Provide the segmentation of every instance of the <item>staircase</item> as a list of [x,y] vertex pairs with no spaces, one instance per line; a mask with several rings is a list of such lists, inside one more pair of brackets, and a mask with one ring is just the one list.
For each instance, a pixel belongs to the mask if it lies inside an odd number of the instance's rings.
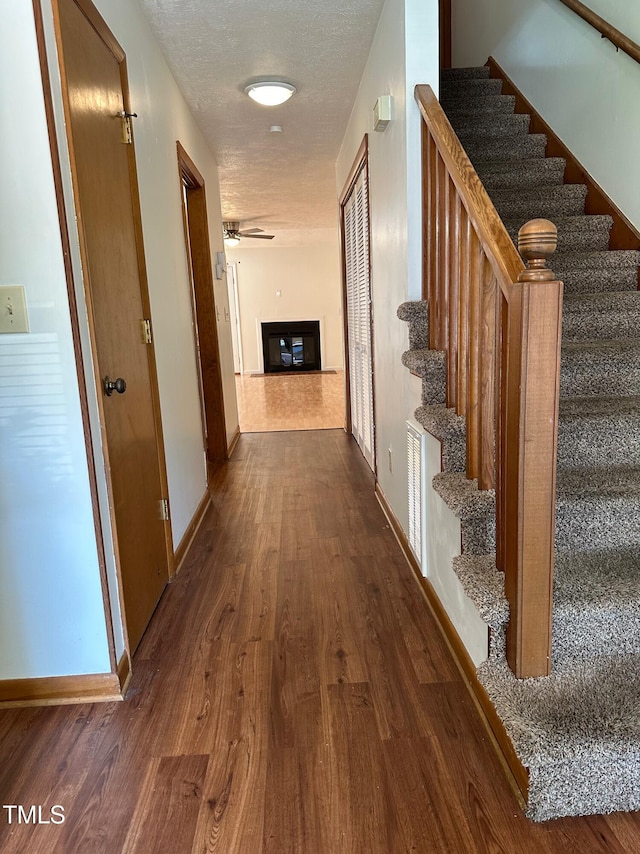
[[404,364],[423,378],[423,400],[415,418],[443,442],[443,473],[435,477],[433,487],[461,520],[463,552],[453,566],[466,592],[490,627],[490,657],[477,674],[497,710],[521,762],[529,771],[528,815],[537,820],[573,815],[640,809],[640,294],[638,287],[639,251],[608,249],[612,217],[585,214],[586,185],[563,184],[565,161],[558,157],[545,157],[546,136],[529,133],[529,116],[514,113],[515,97],[502,94],[502,80],[490,78],[488,67],[444,71],[439,100],[512,238],[527,219],[550,218],[558,227],[558,250],[549,264],[564,286],[557,481],[552,676],[518,681],[506,665],[504,637],[508,611],[501,575],[495,568],[495,498],[492,492],[480,492],[465,476],[465,421],[444,406],[445,370],[443,354],[426,350],[427,303],[404,304],[398,313],[410,326],[410,351],[403,356]]

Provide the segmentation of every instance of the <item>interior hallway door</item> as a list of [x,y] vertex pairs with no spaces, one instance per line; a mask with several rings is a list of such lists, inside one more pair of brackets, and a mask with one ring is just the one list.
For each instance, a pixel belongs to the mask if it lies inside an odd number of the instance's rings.
[[150,321],[133,147],[126,114],[129,110],[124,52],[88,0],[56,0],[54,8],[82,258],[85,291],[89,309],[96,378],[101,390],[101,426],[124,607],[130,650],[136,649],[169,577],[172,559],[171,536],[166,509],[166,476],[157,395],[154,351],[144,320]]

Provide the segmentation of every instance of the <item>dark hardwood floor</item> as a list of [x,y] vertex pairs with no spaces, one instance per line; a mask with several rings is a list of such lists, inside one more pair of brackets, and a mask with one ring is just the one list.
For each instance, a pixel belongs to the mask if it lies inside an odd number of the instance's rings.
[[452,660],[374,496],[372,478],[355,445],[341,430],[243,435],[231,462],[215,476],[212,507],[193,545],[182,573],[166,592],[136,656],[131,686],[124,703],[3,711],[0,716],[0,803],[45,806],[64,805],[66,821],[59,825],[8,824],[6,809],[0,816],[0,850],[5,854],[119,854],[184,854],[188,852],[338,854],[462,852],[563,852],[639,852],[640,820],[635,814],[584,818],[534,825],[523,816]]

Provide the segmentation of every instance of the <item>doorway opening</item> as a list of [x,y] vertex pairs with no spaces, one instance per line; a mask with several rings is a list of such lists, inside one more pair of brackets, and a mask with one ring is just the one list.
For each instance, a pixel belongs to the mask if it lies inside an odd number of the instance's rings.
[[177,147],[178,166],[182,192],[182,204],[186,252],[192,291],[193,326],[201,405],[203,444],[207,464],[216,466],[228,459],[222,379],[218,339],[217,319],[208,226],[205,185],[204,179],[179,141]]

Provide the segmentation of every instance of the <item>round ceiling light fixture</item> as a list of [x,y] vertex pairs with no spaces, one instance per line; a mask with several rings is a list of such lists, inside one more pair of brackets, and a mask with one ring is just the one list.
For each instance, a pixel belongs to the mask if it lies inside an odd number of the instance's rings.
[[266,106],[277,106],[285,102],[297,91],[295,86],[289,83],[278,81],[260,81],[248,84],[244,90],[247,95],[259,104]]

